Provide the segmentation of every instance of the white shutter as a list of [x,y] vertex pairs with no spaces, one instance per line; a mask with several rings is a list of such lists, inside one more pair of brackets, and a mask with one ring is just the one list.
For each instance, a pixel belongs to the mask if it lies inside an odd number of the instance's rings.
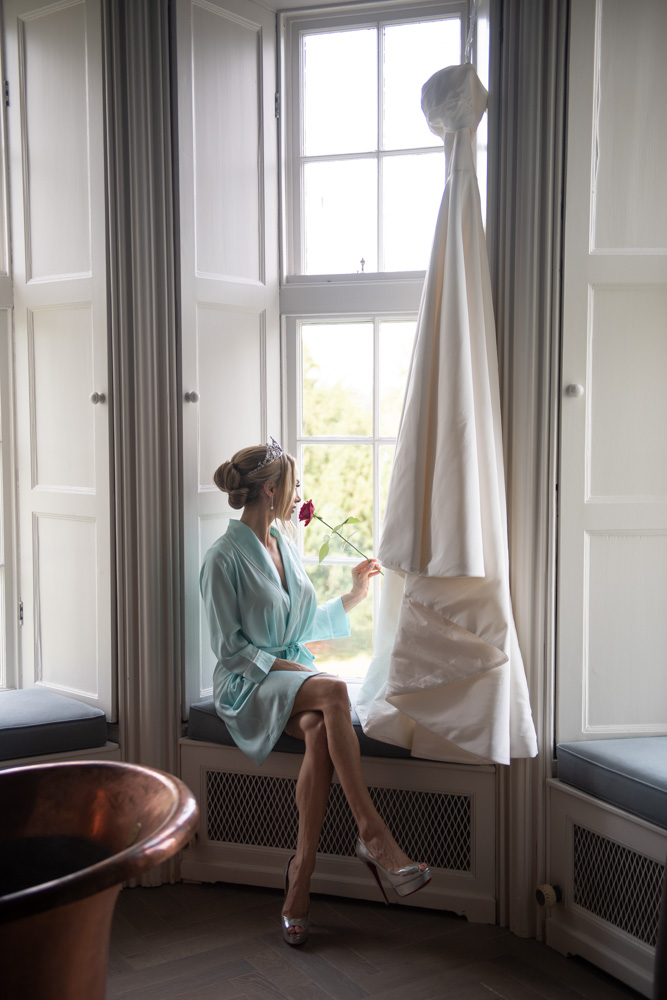
[[667,5],[661,0],[630,4],[622,0],[579,0],[572,5],[571,22],[563,331],[557,698],[557,737],[559,741],[667,732],[667,394],[667,201],[663,193],[667,167],[667,143],[662,106],[667,83],[664,41],[667,36]]
[[[6,0],[4,7],[9,94],[8,127],[16,369],[15,373],[20,541],[20,590],[24,611],[21,647],[23,687],[38,684],[83,699],[113,715],[110,580],[109,441],[107,346],[105,217],[101,18],[99,0],[73,0],[36,5],[24,0]],[[94,392],[105,398],[94,405],[89,398]]]
[[226,530],[231,511],[212,481],[214,469],[239,448],[281,435],[280,370],[280,340],[278,310],[278,232],[277,127],[274,114],[275,68],[275,16],[248,0],[177,0],[177,33],[183,382],[185,632],[186,654],[186,707],[210,691],[214,663],[199,594],[199,568],[207,547]]

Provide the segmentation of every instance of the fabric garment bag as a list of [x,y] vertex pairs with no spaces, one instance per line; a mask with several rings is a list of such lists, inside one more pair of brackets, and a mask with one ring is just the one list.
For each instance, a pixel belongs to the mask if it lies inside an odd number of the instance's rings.
[[496,342],[488,262],[471,141],[489,97],[470,63],[444,68],[429,79],[422,89],[422,107],[432,131],[445,139],[447,177],[425,283],[390,483],[379,556],[386,572],[373,659],[356,705],[359,717],[368,736],[410,748],[414,756],[451,761],[508,763],[511,757],[532,757],[538,752],[523,663],[515,629],[510,598],[506,507]]

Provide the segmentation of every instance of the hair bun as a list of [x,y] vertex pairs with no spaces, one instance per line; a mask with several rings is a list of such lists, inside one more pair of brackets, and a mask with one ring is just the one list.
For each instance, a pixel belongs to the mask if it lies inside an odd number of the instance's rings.
[[262,494],[267,483],[271,483],[278,488],[276,515],[284,522],[291,514],[296,479],[294,459],[282,452],[275,460],[266,462],[268,451],[266,445],[247,447],[236,452],[231,459],[222,463],[216,470],[213,476],[214,484],[228,496],[228,504],[233,509],[238,509],[254,504]]
[[215,485],[223,492],[228,493],[238,489],[242,483],[242,476],[237,466],[231,461],[224,461],[216,470],[213,477]]

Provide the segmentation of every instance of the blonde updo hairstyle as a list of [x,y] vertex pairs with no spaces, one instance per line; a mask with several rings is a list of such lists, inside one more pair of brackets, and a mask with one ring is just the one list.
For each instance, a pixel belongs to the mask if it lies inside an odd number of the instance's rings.
[[291,514],[296,488],[296,464],[294,458],[287,453],[283,453],[272,462],[258,469],[258,465],[265,460],[267,453],[267,445],[259,445],[241,449],[233,455],[231,460],[223,462],[214,473],[213,479],[215,484],[222,492],[227,494],[229,505],[234,509],[240,509],[254,504],[263,496],[265,484],[275,484],[275,489],[273,500],[276,519],[280,520],[286,528]]

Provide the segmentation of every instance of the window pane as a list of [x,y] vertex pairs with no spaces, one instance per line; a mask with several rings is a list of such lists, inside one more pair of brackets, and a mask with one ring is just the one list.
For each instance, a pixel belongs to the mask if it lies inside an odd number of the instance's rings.
[[[316,666],[338,674],[346,678],[361,677],[365,675],[372,652],[373,636],[373,605],[372,594],[350,612],[351,633],[350,637],[308,644],[309,648],[316,658]],[[319,604],[349,591],[351,585],[350,566],[323,564],[306,564],[306,570],[315,588]]]
[[303,43],[303,121],[304,125],[303,150],[306,156],[369,151],[377,149],[377,31],[374,27],[362,29],[305,35]]
[[380,427],[379,432],[381,437],[393,437],[397,436],[416,327],[414,322],[403,322],[385,321],[380,323],[379,360]]
[[461,62],[461,24],[459,18],[408,24],[387,25],[384,29],[384,100],[383,149],[401,149],[433,145],[442,146],[442,140],[431,133],[421,109],[421,87],[440,68]]
[[377,163],[373,158],[345,161],[308,163],[304,165],[305,274],[354,273],[361,270],[377,272]]
[[436,152],[428,154],[385,157],[383,163],[383,217],[384,269],[388,271],[427,269],[439,207],[443,196],[445,181],[445,152],[441,149]]
[[[312,499],[317,513],[333,528],[352,514],[360,519],[360,524],[346,525],[341,534],[348,539],[366,556],[372,556],[373,454],[372,445],[313,445],[303,445],[303,458],[301,474],[303,500]],[[304,554],[316,558],[329,530],[319,520],[313,520],[308,527],[303,528]],[[335,536],[331,541],[330,556],[347,557],[359,562],[362,556]]]
[[379,451],[380,471],[379,469],[380,489],[380,525],[382,526],[388,494],[391,471],[393,463],[395,451],[395,444],[389,445],[381,445]]
[[302,364],[303,390],[302,394],[303,436],[348,436],[352,435],[373,436],[373,325],[369,323],[345,324],[310,324],[302,326]]

